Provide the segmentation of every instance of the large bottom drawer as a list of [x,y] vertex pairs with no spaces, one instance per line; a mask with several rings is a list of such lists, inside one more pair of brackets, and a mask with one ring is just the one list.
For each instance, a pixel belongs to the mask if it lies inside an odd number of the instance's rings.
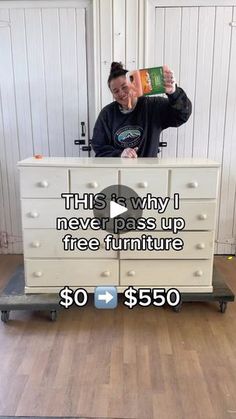
[[149,260],[148,262],[144,260],[120,260],[120,286],[153,286],[174,287],[178,288],[178,286],[208,286],[212,284],[212,260]]
[[26,259],[25,262],[25,269],[26,285],[31,287],[38,286],[46,287],[55,286],[79,286],[77,287],[85,286],[108,285],[118,285],[119,279],[119,265],[117,260],[106,259],[102,260],[94,259],[91,263],[91,260],[79,259],[81,260],[68,260],[62,259],[58,260],[54,259],[49,260],[41,259],[34,260]]

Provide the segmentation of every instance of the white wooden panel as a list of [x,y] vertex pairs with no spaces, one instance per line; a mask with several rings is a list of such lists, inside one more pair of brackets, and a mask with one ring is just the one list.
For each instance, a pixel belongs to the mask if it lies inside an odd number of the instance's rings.
[[[153,39],[154,47],[153,45],[155,59],[154,64],[155,62],[154,66],[162,66],[164,62],[164,45],[165,23],[165,9],[156,7],[155,12],[155,32],[154,41]],[[160,141],[164,141],[163,136],[164,136],[164,132],[162,130],[160,137]],[[159,156],[162,157],[163,151],[163,149],[160,149],[160,153]]]
[[[213,74],[212,85],[212,91],[210,115],[209,143],[208,148],[208,157],[220,162],[223,161],[224,136],[226,109],[226,104],[228,89],[228,82],[229,66],[230,52],[231,28],[229,23],[232,19],[232,8],[228,7],[229,8],[217,7],[216,12],[215,37],[214,44]],[[226,237],[224,233],[217,237],[217,240],[224,241]],[[217,213],[219,216],[219,208],[221,199],[218,199]],[[220,249],[216,245],[216,253],[222,253],[222,248]],[[221,176],[220,191],[222,188],[222,178]],[[231,250],[231,245],[227,251]]]
[[[92,26],[90,1],[77,1],[72,2],[26,2],[5,2],[8,8],[4,10],[2,1],[0,5],[0,18],[3,22],[0,31],[0,48],[1,52],[0,75],[0,132],[0,232],[7,232],[9,244],[7,249],[0,249],[0,253],[22,253],[22,245],[19,201],[19,174],[16,167],[17,161],[33,154],[53,155],[78,155],[78,149],[74,148],[73,142],[79,135],[78,109],[79,105],[78,94],[78,77],[80,81],[80,97],[81,115],[85,120],[84,111],[87,119],[87,65],[90,65],[90,78],[93,71],[92,64],[92,47],[86,57],[86,23]],[[85,7],[90,10],[90,15],[85,16]],[[90,42],[93,36],[93,30],[90,26]],[[94,101],[90,102],[90,111],[94,105]],[[93,96],[95,90],[92,83]],[[79,68],[83,60],[83,67]]]
[[43,45],[42,28],[42,21],[40,9],[25,9],[25,26],[27,47],[30,94],[32,121],[33,140],[34,154],[49,155],[48,132],[47,107],[46,104],[46,91],[44,71]]
[[201,7],[199,11],[199,24],[198,47],[197,62],[196,85],[195,99],[193,113],[194,111],[194,134],[193,157],[207,157],[208,149],[209,120],[211,101],[212,66],[215,16],[215,8]]
[[126,3],[126,63],[127,69],[131,70],[139,68],[138,65],[138,31],[135,29],[138,28],[138,4],[137,0],[127,0]]
[[78,156],[78,146],[74,146],[74,140],[79,138],[78,111],[78,88],[77,65],[76,36],[76,22],[75,9],[59,9],[60,29],[61,55],[62,75],[63,105],[65,148],[65,156]]
[[124,65],[126,61],[125,41],[126,35],[125,30],[126,8],[126,1],[124,0],[113,0],[113,53],[114,61],[121,61]]
[[113,59],[112,42],[112,0],[100,0],[100,29],[101,51],[101,97],[102,101],[101,105],[103,107],[109,103],[113,100],[112,96],[107,84],[107,80],[110,72],[111,63]]
[[155,12],[152,3],[146,0],[145,5],[145,28],[149,28],[146,30],[145,37],[145,67],[154,67],[155,65],[155,59],[153,51],[153,44],[155,36]]
[[[181,8],[170,8],[165,10],[165,14],[164,53],[164,60],[163,64],[167,64],[174,72],[175,77],[178,84],[179,78],[179,72],[180,50],[180,40],[181,18]],[[168,147],[162,150],[162,157],[177,157],[177,137],[178,133],[176,128],[170,128],[163,132],[163,141],[167,141]]]
[[155,65],[158,66],[162,66],[164,63],[164,44],[165,24],[165,10],[162,8],[156,8],[155,11],[155,38],[153,41],[154,47]]
[[12,54],[15,83],[15,89],[17,113],[18,136],[19,142],[19,149],[20,159],[28,157],[33,154],[33,147],[32,128],[29,85],[26,44],[25,31],[25,25],[24,10],[20,9],[10,10],[11,30],[12,38]]
[[[192,102],[194,101],[195,89],[196,65],[197,53],[197,44],[198,12],[198,8],[183,8],[182,13],[181,39],[180,58],[180,68],[179,85],[186,91],[188,96]],[[193,116],[191,116],[187,123],[178,128],[178,133],[177,156],[180,157],[187,157],[192,155],[193,139]]]
[[[0,232],[7,232],[11,231],[11,226],[9,217],[6,217],[6,214],[10,214],[10,206],[8,186],[7,171],[6,152],[5,148],[4,127],[3,113],[2,104],[2,99],[0,94]],[[0,33],[0,40],[2,41],[9,32],[8,21],[9,23],[9,15],[8,10],[1,10],[0,13],[1,20],[6,22],[5,28],[2,27]],[[2,247],[0,250],[1,253],[7,253],[8,251],[6,247]],[[0,72],[2,71],[1,60],[0,65]],[[0,80],[0,87],[1,85],[1,78]]]
[[86,60],[87,79],[89,84],[89,87],[87,91],[88,109],[87,119],[88,125],[88,138],[92,138],[92,134],[94,125],[96,120],[96,112],[98,105],[98,101],[100,94],[100,83],[99,78],[100,72],[97,66],[97,55],[95,51],[96,49],[96,37],[97,39],[96,22],[95,24],[97,13],[96,8],[99,0],[88,0],[85,12],[85,26],[86,32],[85,34],[87,59]]
[[[18,131],[16,116],[15,87],[14,75],[12,65],[12,51],[11,47],[12,43],[11,37],[10,26],[0,29],[0,36],[1,51],[0,70],[1,96],[2,119],[4,131],[0,141],[6,143],[1,145],[1,161],[3,181],[3,191],[4,207],[6,204],[7,215],[6,224],[9,242],[8,252],[13,253],[18,253],[23,250],[19,243],[21,236],[21,225],[19,221],[20,207],[19,184],[18,176],[16,170],[16,164],[19,159],[19,154]],[[9,12],[0,8],[0,20],[10,21]],[[12,246],[13,238],[18,241]]]
[[76,9],[77,33],[77,46],[78,74],[79,96],[79,113],[78,117],[79,121],[79,136],[81,139],[81,122],[85,122],[85,137],[82,137],[86,140],[86,144],[88,141],[88,116],[87,114],[88,110],[87,93],[91,86],[88,86],[87,73],[86,67],[87,65],[86,47],[85,28],[85,9]]
[[43,35],[44,53],[45,75],[47,103],[48,123],[49,145],[49,152],[51,156],[64,156],[65,152],[64,135],[63,113],[62,94],[62,81],[60,51],[60,43],[59,22],[58,9],[42,9],[42,19]]
[[137,38],[138,40],[138,67],[136,68],[144,68],[145,66],[145,56],[144,52],[145,40],[145,32],[144,28],[145,18],[144,20],[145,12],[145,8],[146,0],[138,0],[138,26],[137,24],[138,34]]
[[[235,28],[232,28],[231,41],[231,49],[229,74],[228,85],[228,93],[226,106],[225,127],[223,158],[222,177],[220,211],[219,234],[219,240],[224,239],[236,239],[236,229],[235,227],[236,217],[236,168],[236,98],[235,94],[236,88],[236,33]],[[235,246],[219,245],[218,248],[219,253],[228,253],[235,252]],[[234,6],[233,18],[234,22],[236,19],[236,9]]]
[[90,1],[91,0],[56,0],[58,1],[52,0],[36,0],[38,1],[30,0],[19,0],[11,1],[13,0],[7,1],[1,1],[0,4],[0,8],[6,8],[10,7],[15,9],[20,8],[27,8],[25,7],[34,8],[46,8],[67,7],[65,8],[77,7],[79,1],[80,7],[87,7]]
[[[179,8],[182,12],[181,26],[180,63],[180,86],[184,88],[193,103],[193,113],[188,122],[178,129],[177,157],[185,156],[208,157],[223,163],[219,201],[221,206],[218,222],[219,230],[217,242],[228,242],[235,243],[236,228],[235,177],[235,158],[236,154],[232,140],[235,135],[234,127],[235,113],[235,100],[232,92],[235,91],[235,78],[233,70],[236,64],[235,51],[235,28],[230,24],[236,20],[236,16],[232,14],[232,6],[234,2],[221,1],[207,2],[191,1],[179,1],[177,6],[189,6]],[[167,28],[166,20],[163,16],[167,14],[177,2],[148,0],[149,5],[147,9],[150,16],[155,10],[156,18],[155,28],[159,44],[156,44],[155,56],[167,54],[168,47],[165,36]],[[216,248],[217,253],[228,253],[235,252],[235,246],[219,244]],[[146,29],[149,33],[149,39],[154,30],[147,25]],[[230,6],[228,7],[205,7],[211,5]],[[172,134],[168,145],[167,152],[173,140]],[[164,130],[163,140],[167,138]],[[165,149],[160,155],[166,155]],[[191,6],[206,6],[204,7],[189,7]],[[156,43],[152,43],[153,49]],[[165,63],[169,64],[167,58]]]
[[[9,222],[9,218],[5,215],[10,213],[10,206],[8,189],[7,176],[7,172],[6,159],[4,143],[5,143],[4,133],[3,118],[2,106],[1,95],[0,98],[0,233],[4,233],[10,230],[11,227]],[[2,249],[0,246],[0,253],[7,253],[7,246],[3,246]]]
[[180,7],[197,7],[201,6],[205,7],[210,6],[231,6],[236,5],[236,1],[234,0],[148,0],[153,6],[154,7],[160,6],[161,7],[176,7],[177,4]]

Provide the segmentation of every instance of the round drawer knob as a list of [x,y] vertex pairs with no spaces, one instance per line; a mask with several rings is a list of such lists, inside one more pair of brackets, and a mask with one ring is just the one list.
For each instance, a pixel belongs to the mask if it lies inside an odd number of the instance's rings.
[[89,182],[88,185],[89,188],[97,188],[98,186],[98,182],[94,181],[93,182]]
[[131,271],[128,271],[127,275],[133,277],[135,276],[136,272],[133,270],[129,270]]
[[29,213],[29,216],[32,218],[38,218],[39,217],[39,213],[35,211],[33,211]]
[[110,275],[110,271],[105,271],[101,273],[101,276],[104,277],[109,277]]
[[196,246],[197,249],[204,249],[205,248],[205,244],[203,243],[198,243]]
[[142,181],[144,182],[141,182],[137,185],[141,188],[147,188],[148,186],[148,182],[146,181]]
[[42,277],[43,273],[40,271],[36,271],[32,274],[36,277]]
[[199,214],[198,218],[201,220],[206,220],[207,218],[207,214],[203,213],[201,214]]
[[38,241],[34,241],[31,243],[31,247],[35,248],[39,248],[41,245],[42,244]]
[[43,180],[39,182],[38,185],[39,187],[46,188],[49,186],[49,182],[47,180]]
[[200,277],[203,276],[203,271],[202,270],[198,270],[194,272],[194,276]]
[[189,188],[197,188],[198,186],[198,182],[194,181],[195,182],[190,182],[188,185]]

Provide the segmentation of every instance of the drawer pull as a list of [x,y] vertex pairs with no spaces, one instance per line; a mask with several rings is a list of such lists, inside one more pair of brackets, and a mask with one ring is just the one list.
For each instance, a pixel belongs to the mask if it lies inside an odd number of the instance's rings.
[[30,218],[38,218],[39,217],[39,213],[35,211],[33,211],[28,214]]
[[207,218],[207,214],[206,214],[202,213],[204,214],[199,214],[198,218],[201,220],[206,220]]
[[46,180],[42,180],[44,181],[40,181],[38,184],[39,187],[46,188],[49,186],[49,182]]
[[93,182],[89,182],[87,186],[90,188],[97,188],[98,186],[98,182],[94,181]]
[[127,275],[133,277],[135,276],[136,272],[133,270],[129,271],[128,271]]
[[105,271],[101,273],[101,276],[104,277],[109,277],[110,275],[110,271]]
[[31,247],[35,248],[39,248],[41,245],[42,244],[38,241],[35,241],[31,242]]
[[198,243],[196,246],[197,249],[204,249],[205,248],[205,244],[203,243]]
[[148,182],[146,181],[142,182],[141,181],[138,185],[138,187],[143,188],[147,188],[148,186]]
[[188,187],[191,188],[197,188],[198,186],[198,182],[195,181],[193,182],[188,183]]
[[200,277],[203,276],[203,271],[202,270],[198,270],[194,272],[194,276]]
[[43,275],[44,274],[40,271],[36,271],[32,274],[36,277],[42,277]]

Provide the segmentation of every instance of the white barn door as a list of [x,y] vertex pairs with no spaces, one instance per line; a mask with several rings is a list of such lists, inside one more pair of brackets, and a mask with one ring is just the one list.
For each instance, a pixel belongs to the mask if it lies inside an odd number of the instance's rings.
[[79,156],[78,146],[74,146],[74,140],[81,137],[81,122],[85,123],[85,141],[89,137],[88,116],[92,111],[92,102],[89,98],[87,84],[90,83],[90,92],[94,90],[92,83],[91,71],[93,67],[91,54],[92,30],[92,1],[0,1],[0,49],[1,53],[0,66],[0,253],[22,253],[18,172],[16,166],[17,161],[35,154],[42,154],[46,156]]
[[[178,83],[187,93],[193,103],[193,114],[188,122],[177,130],[173,128],[164,131],[162,136],[163,140],[168,142],[168,147],[162,150],[162,157],[190,157],[214,159],[222,164],[219,200],[217,232],[216,237],[217,243],[215,251],[220,254],[228,254],[235,253],[236,229],[236,110],[236,11],[236,6],[207,6],[208,1],[204,2],[198,1],[160,1],[148,0],[146,12],[146,66],[156,66],[166,63],[173,69]],[[194,3],[201,5],[194,8]],[[169,3],[171,7],[163,7]],[[182,7],[174,7],[179,3]]]

